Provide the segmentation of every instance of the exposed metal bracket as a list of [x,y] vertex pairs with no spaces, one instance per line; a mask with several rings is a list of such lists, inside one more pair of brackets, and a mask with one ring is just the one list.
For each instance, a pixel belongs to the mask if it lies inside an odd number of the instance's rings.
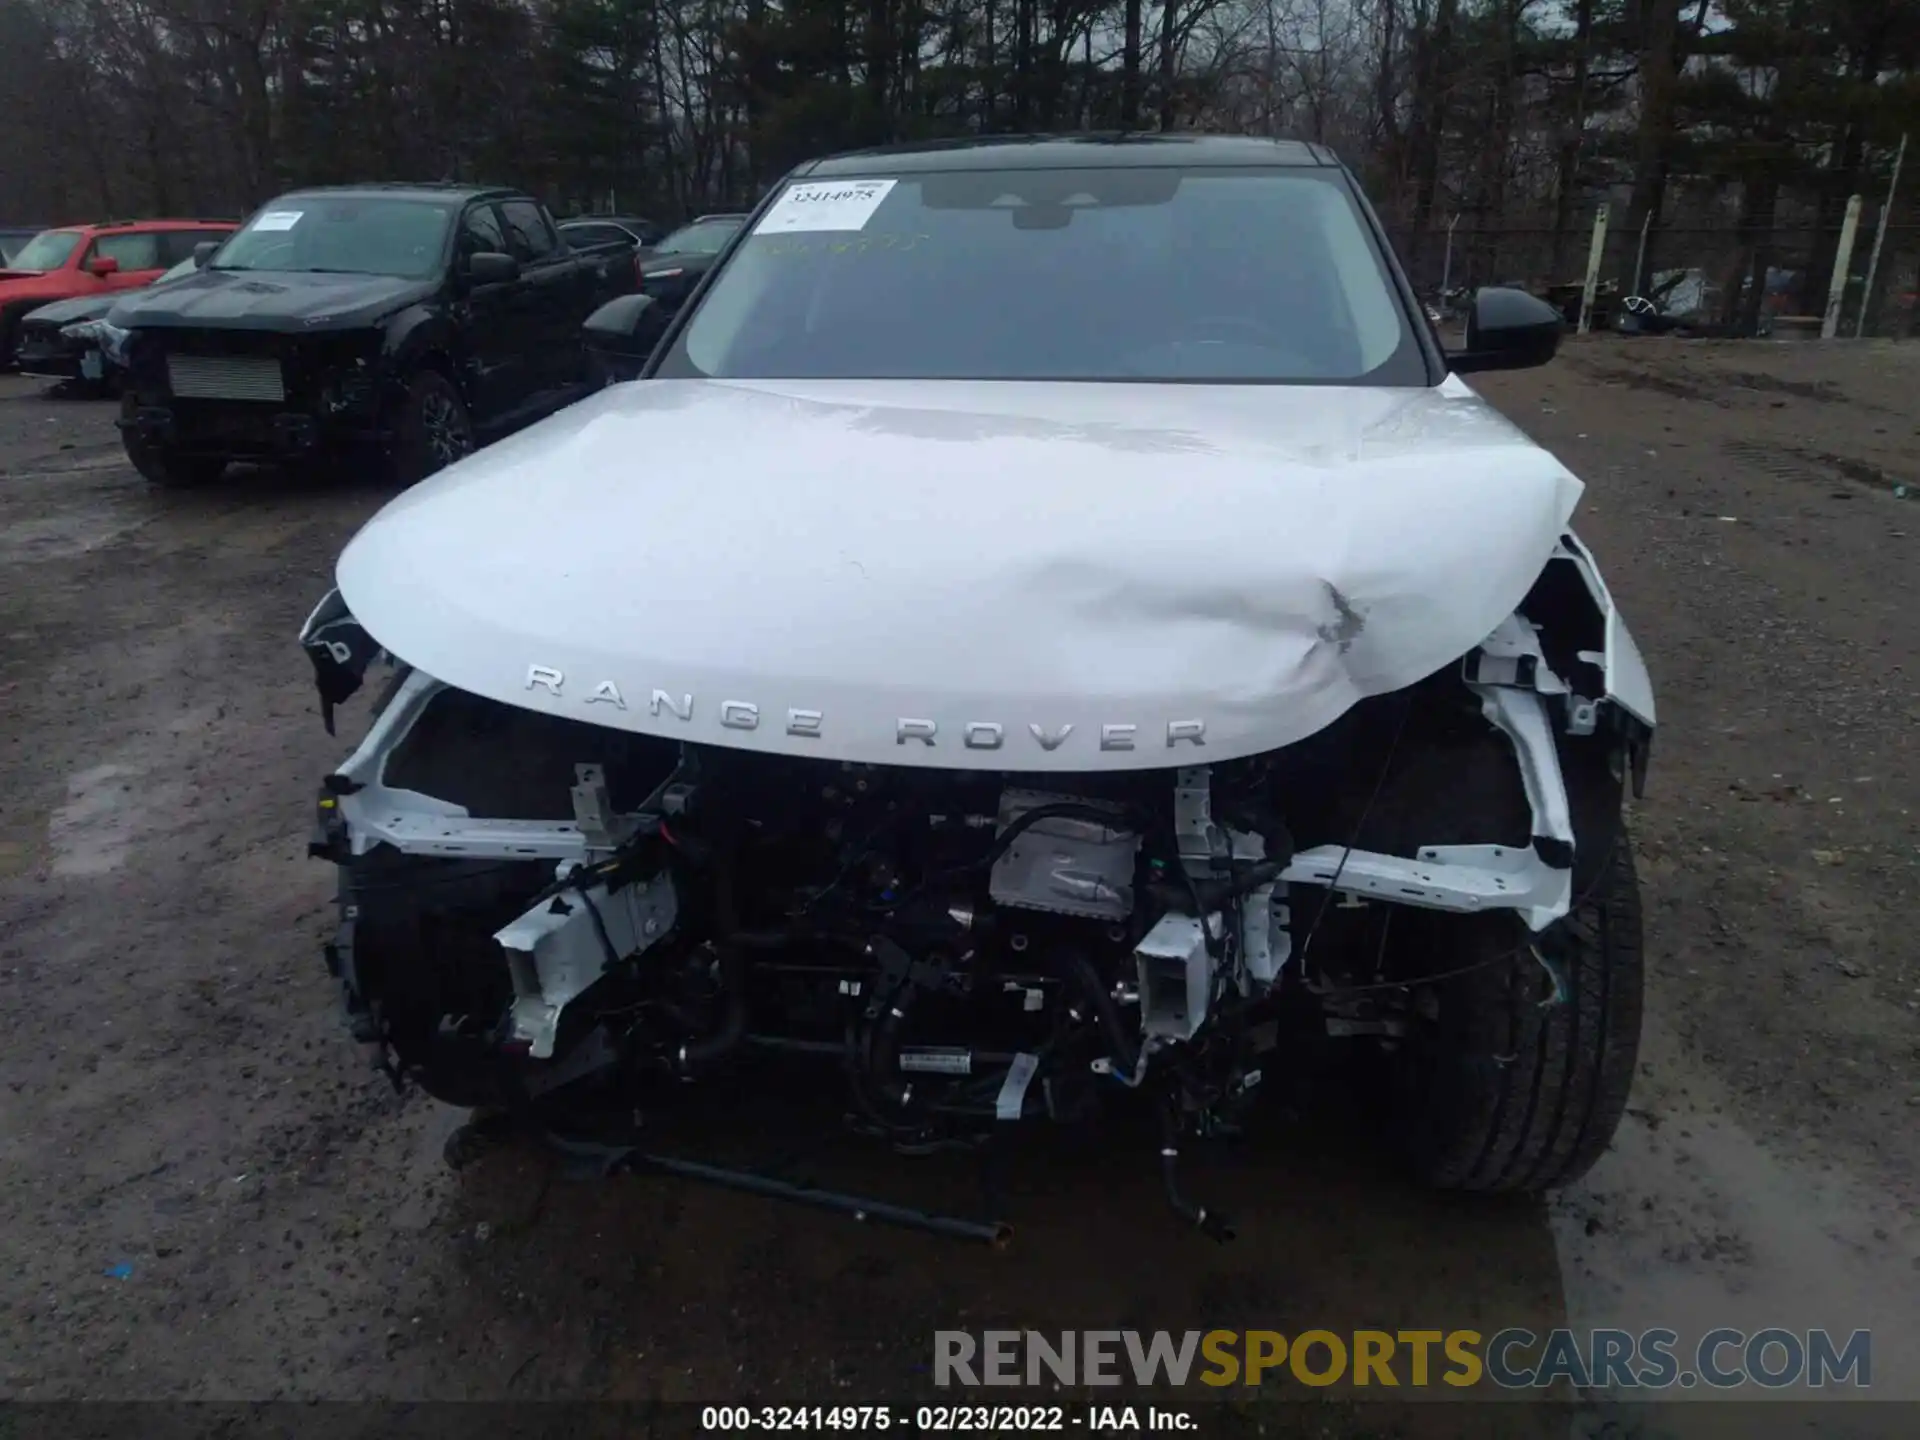
[[1174,820],[1178,854],[1188,872],[1196,876],[1210,875],[1213,867],[1215,827],[1211,812],[1210,769],[1204,766],[1182,768],[1176,772],[1174,794]]
[[1332,885],[1340,892],[1415,907],[1462,913],[1501,909],[1518,909],[1536,931],[1566,911],[1571,872],[1551,870],[1528,849],[1497,846],[1427,847],[1417,860],[1325,844],[1298,854],[1281,879],[1290,884]]
[[1290,908],[1283,900],[1275,903],[1276,885],[1269,884],[1251,891],[1241,902],[1241,949],[1248,977],[1255,983],[1258,993],[1270,987],[1291,955]]
[[571,798],[577,827],[587,847],[596,850],[616,849],[633,835],[638,823],[637,817],[623,816],[613,809],[602,765],[584,763],[575,765],[576,782],[571,790]]
[[601,978],[611,966],[651,947],[671,929],[677,917],[677,899],[670,876],[662,873],[641,884],[623,885],[611,892],[601,884],[561,893],[539,903],[494,935],[505,954],[516,994],[511,1013],[511,1037],[529,1045],[532,1057],[545,1060],[553,1055],[558,1024],[565,1006]]
[[[1549,866],[1535,848],[1493,845],[1428,846],[1420,849],[1416,860],[1325,844],[1298,854],[1281,879],[1287,883],[1331,885],[1338,893],[1461,914],[1509,908],[1518,912],[1535,932],[1565,915],[1571,905],[1571,869]],[[1559,841],[1570,856],[1575,844],[1570,807],[1544,695],[1567,693],[1541,659],[1534,668],[1535,688],[1470,681],[1487,720],[1510,739],[1531,814],[1531,836]],[[1503,628],[1510,651],[1525,655],[1527,645],[1537,646],[1531,628]],[[1551,686],[1539,687],[1540,676],[1551,678]]]
[[1463,679],[1471,686],[1516,687],[1544,695],[1566,695],[1571,692],[1563,679],[1549,667],[1537,635],[1537,627],[1516,612],[1510,615],[1477,647],[1466,656],[1462,663]]
[[[1550,666],[1538,638],[1538,627],[1517,612],[1506,620],[1463,661],[1463,677],[1471,687],[1482,692],[1496,688],[1513,688],[1543,696],[1565,697],[1565,732],[1576,737],[1592,736],[1598,727],[1600,700],[1579,696]],[[1605,655],[1581,651],[1579,659],[1604,669]]]

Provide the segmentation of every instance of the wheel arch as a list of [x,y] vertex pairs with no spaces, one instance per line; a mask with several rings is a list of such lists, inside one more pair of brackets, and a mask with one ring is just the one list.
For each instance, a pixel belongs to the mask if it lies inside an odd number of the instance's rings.
[[389,393],[402,392],[410,378],[424,370],[431,370],[449,379],[465,404],[472,406],[469,379],[456,328],[444,316],[424,306],[414,306],[387,321],[383,346]]

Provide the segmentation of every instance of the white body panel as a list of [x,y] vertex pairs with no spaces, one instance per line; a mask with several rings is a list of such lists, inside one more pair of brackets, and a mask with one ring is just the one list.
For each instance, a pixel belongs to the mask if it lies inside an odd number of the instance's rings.
[[351,542],[338,567],[341,590],[354,615],[385,648],[448,684],[498,701],[667,738],[833,760],[1024,771],[1141,768],[1215,762],[1284,746],[1322,729],[1362,697],[1406,687],[1464,654],[1504,621],[1555,551],[1582,484],[1456,378],[1435,389],[961,382],[642,381],[607,390],[473,456],[393,501]]

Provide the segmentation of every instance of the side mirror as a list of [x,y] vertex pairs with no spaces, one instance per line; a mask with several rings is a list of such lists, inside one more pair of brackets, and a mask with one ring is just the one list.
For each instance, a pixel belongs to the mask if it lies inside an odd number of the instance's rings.
[[203,268],[220,248],[223,242],[212,240],[198,242],[192,249],[192,258],[196,268]]
[[87,262],[87,270],[95,276],[103,278],[117,273],[120,268],[119,263],[116,258],[109,256],[96,256]]
[[512,256],[502,252],[482,251],[471,254],[468,258],[466,269],[470,282],[475,285],[506,283],[517,279],[520,274],[520,263]]
[[608,301],[595,310],[583,323],[583,338],[588,349],[610,355],[644,359],[650,352],[660,333],[656,298],[638,293],[628,293]]
[[1467,321],[1465,350],[1448,353],[1449,369],[1458,374],[1537,367],[1553,359],[1565,323],[1558,309],[1519,289],[1488,287],[1476,292]]

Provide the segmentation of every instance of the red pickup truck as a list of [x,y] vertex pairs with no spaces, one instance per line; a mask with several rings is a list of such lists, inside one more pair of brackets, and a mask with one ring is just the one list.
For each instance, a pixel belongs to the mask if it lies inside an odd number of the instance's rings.
[[56,227],[41,232],[16,251],[0,275],[0,369],[12,364],[18,322],[26,312],[56,301],[147,285],[178,262],[190,257],[199,242],[224,240],[237,226],[231,220],[163,219]]

